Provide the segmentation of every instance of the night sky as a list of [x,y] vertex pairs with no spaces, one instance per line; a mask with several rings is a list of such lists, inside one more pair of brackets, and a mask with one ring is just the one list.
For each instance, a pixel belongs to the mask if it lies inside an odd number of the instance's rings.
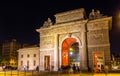
[[19,42],[24,43],[35,44],[39,43],[39,34],[35,31],[36,29],[41,27],[44,21],[49,17],[53,18],[53,15],[57,13],[66,11],[79,8],[84,8],[88,16],[91,11],[91,9],[100,10],[103,15],[112,16],[113,18],[113,26],[111,31],[110,29],[110,33],[111,51],[114,52],[119,52],[120,54],[120,24],[117,24],[120,19],[118,21],[118,11],[120,14],[120,1],[118,0],[72,0],[74,1],[68,0],[39,0],[39,2],[28,1],[20,2],[1,2],[0,5],[0,42],[2,42],[6,40],[10,40],[15,39]]

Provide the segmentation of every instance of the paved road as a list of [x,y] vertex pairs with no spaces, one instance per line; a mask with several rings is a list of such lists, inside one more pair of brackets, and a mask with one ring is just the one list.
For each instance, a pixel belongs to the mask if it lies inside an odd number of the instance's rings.
[[95,74],[91,73],[86,73],[72,74],[60,74],[45,72],[47,73],[39,73],[34,71],[24,72],[12,71],[8,71],[6,72],[0,72],[0,76],[120,76],[120,73],[114,73],[102,74],[104,73],[97,74],[93,73]]

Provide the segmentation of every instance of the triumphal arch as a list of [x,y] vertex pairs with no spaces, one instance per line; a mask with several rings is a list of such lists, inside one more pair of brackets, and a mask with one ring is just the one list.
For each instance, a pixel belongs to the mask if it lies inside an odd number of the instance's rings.
[[109,35],[109,31],[111,28],[112,17],[103,16],[100,12],[99,10],[94,11],[93,9],[87,18],[84,7],[79,9],[71,10],[66,12],[58,13],[54,15],[55,17],[55,23],[52,23],[51,19],[49,17],[48,20],[44,22],[43,26],[36,30],[40,33],[40,71],[51,70],[58,71],[58,69],[62,66],[66,67],[67,66],[71,66],[74,64],[80,67],[81,70],[88,70],[89,68],[93,69],[94,66],[101,68],[102,64],[103,66],[108,65],[110,68],[110,46]]

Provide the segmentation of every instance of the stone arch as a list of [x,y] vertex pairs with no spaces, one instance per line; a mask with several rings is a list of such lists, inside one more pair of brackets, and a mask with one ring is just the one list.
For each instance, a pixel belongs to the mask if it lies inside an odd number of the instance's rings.
[[80,38],[75,35],[73,35],[70,37],[77,39],[78,44],[79,42],[79,47],[82,48],[82,42]]
[[[66,35],[68,36],[64,37],[60,44],[60,53],[59,51],[60,55],[60,60],[61,64],[59,65],[63,65],[63,60],[62,57],[63,57],[62,54],[63,56],[62,50],[63,52],[63,44],[66,39],[69,39],[67,40],[72,39],[74,44],[76,41],[79,45],[79,50],[82,48],[82,43],[79,37],[78,37],[74,35],[70,35],[72,36]],[[65,65],[69,64],[68,63],[67,61],[66,64],[64,64]],[[68,44],[71,45],[71,43]],[[67,48],[68,50],[68,45]],[[65,48],[64,47],[64,49],[65,49]],[[79,52],[80,52],[81,51],[79,51]]]
[[[71,37],[76,39],[79,44],[80,48],[82,48],[82,42],[80,38],[75,35],[71,35]],[[60,44],[60,48],[59,48],[61,51],[61,46],[63,42],[66,38],[70,38],[69,37],[67,34],[61,41]]]

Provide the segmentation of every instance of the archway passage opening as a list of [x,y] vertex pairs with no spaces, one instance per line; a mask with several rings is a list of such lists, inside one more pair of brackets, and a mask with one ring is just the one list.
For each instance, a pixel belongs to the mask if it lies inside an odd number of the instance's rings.
[[67,67],[65,66],[70,66],[74,64],[80,66],[80,55],[79,48],[79,44],[75,38],[68,38],[64,40],[62,44],[62,66]]

